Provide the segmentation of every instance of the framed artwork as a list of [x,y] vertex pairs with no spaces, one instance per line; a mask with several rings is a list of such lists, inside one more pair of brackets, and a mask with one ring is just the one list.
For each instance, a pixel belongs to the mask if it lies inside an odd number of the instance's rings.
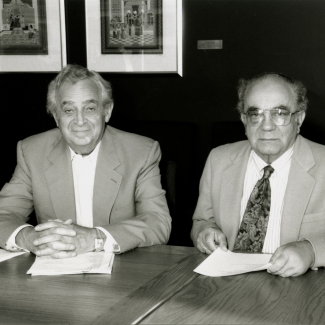
[[182,76],[182,0],[85,0],[86,14],[87,65],[89,69],[101,72],[124,73],[176,73]]
[[59,71],[66,63],[65,20],[64,11],[64,0],[0,0],[0,72],[44,72]]
[[2,0],[0,19],[2,27],[0,41],[0,55],[18,55],[25,54],[27,55],[48,54],[46,23],[46,2],[40,0],[33,2],[32,0],[28,1],[24,0],[17,1],[7,0]]
[[141,2],[105,0],[100,0],[101,8],[101,42],[102,54],[124,54],[128,53],[135,54],[148,54],[150,53],[163,54],[163,36],[162,13],[162,0],[154,0]]

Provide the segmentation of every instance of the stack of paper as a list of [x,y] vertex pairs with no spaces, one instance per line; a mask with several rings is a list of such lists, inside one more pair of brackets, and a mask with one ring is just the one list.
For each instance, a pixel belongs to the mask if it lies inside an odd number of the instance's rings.
[[222,251],[219,247],[214,252],[201,263],[194,271],[201,274],[214,277],[221,276],[226,276],[239,274],[256,271],[264,270],[268,268],[271,264],[269,262],[272,254],[266,254],[234,253],[228,250],[227,252]]
[[36,275],[56,275],[69,274],[92,273],[98,273],[111,274],[114,258],[114,253],[96,252],[91,252],[89,253],[82,254],[72,258],[60,259],[55,259],[51,257],[37,257],[34,263],[31,268],[27,272],[27,274]]

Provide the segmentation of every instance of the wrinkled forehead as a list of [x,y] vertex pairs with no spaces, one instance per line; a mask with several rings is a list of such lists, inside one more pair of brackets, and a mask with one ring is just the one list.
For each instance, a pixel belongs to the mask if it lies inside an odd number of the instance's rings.
[[252,108],[263,109],[263,110],[268,109],[274,108],[285,107],[291,111],[295,111],[296,105],[296,95],[293,90],[290,84],[283,80],[274,77],[270,77],[265,79],[254,81],[247,89],[245,95],[244,103],[244,107],[245,111]]
[[90,79],[84,79],[76,82],[65,81],[61,85],[57,90],[57,100],[61,101],[64,100],[71,101],[75,101],[89,99],[94,99],[100,102],[100,89],[94,81]]

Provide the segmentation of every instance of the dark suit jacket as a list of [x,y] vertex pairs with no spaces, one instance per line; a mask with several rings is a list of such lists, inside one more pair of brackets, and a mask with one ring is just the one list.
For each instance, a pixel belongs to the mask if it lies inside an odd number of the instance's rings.
[[[282,245],[305,238],[309,240],[315,249],[315,266],[325,266],[325,146],[310,141],[298,135],[294,149],[285,196],[281,225],[280,244]],[[233,249],[240,224],[240,207],[246,170],[251,148],[248,141],[242,141],[218,147],[212,150],[208,158],[200,183],[200,194],[193,220],[191,236],[195,245],[200,231],[207,227],[217,225],[227,237],[229,250]]]
[[[167,243],[171,229],[171,221],[165,197],[165,191],[161,188],[160,179],[159,162],[161,155],[159,144],[151,139],[121,131],[107,126],[101,142],[96,169],[93,198],[93,212],[94,226],[101,226],[108,230],[120,246],[122,252],[140,246],[146,246]],[[76,215],[73,176],[69,148],[58,128],[30,137],[18,143],[17,150],[17,165],[12,178],[9,183],[5,184],[0,193],[0,244],[3,248],[5,243],[14,230],[26,222],[30,213],[35,209],[38,223],[43,223],[50,219],[59,218],[65,220],[71,218],[75,223]]]

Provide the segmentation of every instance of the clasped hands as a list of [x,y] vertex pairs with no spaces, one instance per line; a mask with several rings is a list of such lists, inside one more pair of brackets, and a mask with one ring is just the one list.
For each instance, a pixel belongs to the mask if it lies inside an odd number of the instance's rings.
[[[286,244],[280,247],[275,251],[270,260],[271,265],[267,270],[267,272],[284,277],[298,276],[304,274],[314,263],[314,251],[310,242],[306,240],[302,240]],[[210,254],[219,247],[225,252],[228,250],[227,246],[228,246],[226,237],[220,229],[209,227],[204,229],[199,233],[197,241],[197,248],[204,253]]]
[[66,258],[73,257],[80,254],[92,251],[94,250],[94,241],[96,237],[96,229],[92,228],[83,227],[72,223],[71,219],[64,221],[60,219],[54,219],[42,224],[37,225],[36,228],[28,227],[23,228],[18,234],[16,238],[16,242],[18,246],[25,248],[32,252],[38,256],[50,256],[54,258]]

